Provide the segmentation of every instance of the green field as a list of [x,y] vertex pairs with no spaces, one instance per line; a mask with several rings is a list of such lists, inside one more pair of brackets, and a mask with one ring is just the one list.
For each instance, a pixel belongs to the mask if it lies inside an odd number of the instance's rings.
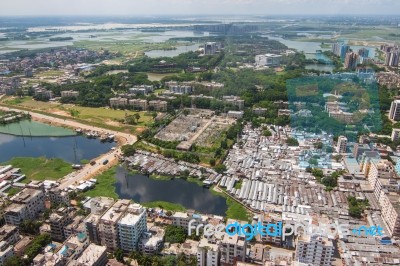
[[108,197],[116,199],[118,199],[118,195],[115,191],[115,187],[116,179],[115,177],[116,173],[116,167],[114,167],[104,172],[95,178],[97,179],[97,183],[94,189],[92,189],[84,193],[85,196],[94,197]]
[[58,180],[69,174],[73,172],[70,164],[60,159],[50,159],[43,157],[36,158],[22,157],[17,157],[3,164],[6,165],[11,165],[16,168],[20,168],[22,173],[26,175],[26,179],[24,179],[24,182],[28,182],[31,180],[36,180],[40,181],[47,180]]
[[[153,117],[146,112],[138,112],[127,110],[116,110],[105,107],[100,107],[96,108],[77,106],[70,104],[65,104],[46,102],[39,102],[32,99],[32,97],[24,97],[22,98],[5,98],[3,101],[4,105],[21,109],[27,111],[33,111],[47,115],[63,119],[67,118],[79,122],[98,127],[112,130],[128,132],[135,132],[136,129],[145,127],[154,121]],[[136,125],[131,125],[123,124],[126,115],[132,115],[137,113],[141,116]]]

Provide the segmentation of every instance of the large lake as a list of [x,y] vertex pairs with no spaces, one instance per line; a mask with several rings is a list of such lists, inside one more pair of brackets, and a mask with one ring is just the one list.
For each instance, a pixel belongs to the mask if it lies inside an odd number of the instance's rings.
[[225,216],[225,214],[227,207],[225,198],[213,194],[210,190],[192,182],[189,182],[179,179],[164,181],[166,180],[155,180],[143,175],[129,173],[124,167],[118,167],[116,176],[117,180],[116,187],[116,191],[120,198],[128,199],[132,199],[136,202],[143,203],[157,201],[164,201],[181,204],[183,206],[188,209],[193,209],[202,213],[221,215]]

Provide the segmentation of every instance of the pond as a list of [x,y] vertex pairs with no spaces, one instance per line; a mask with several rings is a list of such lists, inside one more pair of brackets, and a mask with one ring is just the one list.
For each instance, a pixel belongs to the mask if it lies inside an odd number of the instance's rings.
[[117,180],[116,187],[116,191],[120,198],[128,199],[132,199],[136,202],[143,203],[157,201],[164,201],[179,204],[188,209],[193,209],[202,213],[220,215],[224,216],[227,209],[226,199],[220,196],[215,195],[208,189],[198,185],[198,184],[180,179],[168,180],[156,180],[140,174],[129,173],[129,171],[122,167],[118,167],[116,176]]

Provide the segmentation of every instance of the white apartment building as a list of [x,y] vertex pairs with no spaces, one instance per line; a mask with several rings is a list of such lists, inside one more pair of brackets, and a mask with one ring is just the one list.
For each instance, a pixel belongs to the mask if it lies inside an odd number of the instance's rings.
[[332,265],[331,260],[333,256],[334,250],[333,244],[331,240],[326,237],[322,237],[317,235],[300,235],[296,241],[296,247],[295,260],[301,263],[305,263],[309,265],[319,265],[324,266],[324,265],[328,266]]
[[83,265],[100,266],[104,266],[106,265],[108,260],[107,256],[106,247],[102,246],[99,246],[92,243],[83,251],[80,257],[76,260],[78,266],[79,265]]
[[148,105],[150,109],[157,111],[167,111],[167,107],[168,105],[166,101],[154,100],[150,101],[149,100],[149,105]]
[[197,256],[198,266],[218,266],[219,264],[219,248],[218,244],[214,243],[209,243],[208,239],[203,237],[200,241],[197,252]]
[[367,179],[373,190],[376,198],[378,201],[381,194],[382,186],[385,182],[382,180],[380,182],[380,179],[392,179],[392,178],[396,177],[396,175],[395,170],[393,165],[390,161],[386,160],[381,160],[379,161],[372,161],[370,164]]
[[45,209],[44,202],[44,194],[41,190],[29,188],[26,188],[21,191],[12,197],[10,200],[13,203],[5,209],[5,219],[7,224],[11,224],[18,225],[25,219],[31,219],[31,220],[35,219],[37,215]]
[[139,251],[143,253],[148,255],[153,254],[158,254],[162,249],[164,240],[165,230],[156,226],[155,226],[151,228],[150,228],[148,232],[144,232],[141,237],[138,244]]
[[112,98],[108,101],[110,101],[110,106],[113,107],[122,107],[127,105],[128,103],[128,99],[124,98]]
[[148,104],[146,100],[142,99],[132,99],[130,100],[129,101],[129,105],[133,107],[134,109],[139,110],[143,110],[143,111],[147,110],[148,106]]
[[10,245],[14,245],[16,243],[20,240],[18,228],[16,226],[12,225],[5,224],[4,226],[0,228],[0,242],[5,241],[6,243]]
[[101,216],[114,204],[114,200],[111,198],[101,197],[97,197],[92,199],[91,199],[89,208],[91,213],[86,217],[84,221],[86,232],[91,242],[96,244],[100,244],[101,240],[100,239],[100,235],[99,228]]
[[400,120],[400,100],[394,100],[391,105],[390,111],[389,114],[389,119],[396,121]]
[[132,251],[137,250],[139,240],[143,233],[147,231],[146,212],[142,206],[138,204],[131,204],[128,208],[125,214],[118,223],[118,227],[120,248],[125,251]]
[[227,115],[228,118],[239,119],[243,118],[244,112],[242,111],[229,111]]
[[67,91],[61,91],[61,97],[77,97],[79,96],[79,92],[77,91],[69,90]]
[[125,213],[131,203],[130,200],[118,200],[115,204],[102,215],[99,222],[99,228],[100,242],[102,246],[106,246],[108,249],[113,250],[119,248],[119,236],[118,223]]
[[338,139],[336,149],[339,154],[343,154],[346,153],[348,140],[345,136],[339,136]]
[[196,226],[199,224],[207,224],[207,221],[208,217],[200,215],[201,214],[196,214],[193,212],[187,211],[189,212],[183,213],[185,212],[176,212],[171,216],[173,225],[182,227],[186,229],[188,229],[189,222],[192,220],[196,220],[192,224],[192,226]]
[[278,66],[280,65],[281,55],[271,54],[263,54],[261,55],[256,55],[255,58],[255,62],[257,66]]
[[7,261],[10,257],[14,256],[14,251],[13,246],[9,245],[7,242],[3,241],[1,241],[0,244],[0,265],[3,265],[5,261]]
[[237,106],[241,111],[244,107],[244,105],[245,101],[241,99],[237,96],[223,96],[223,102],[230,104],[234,106]]
[[393,128],[392,131],[391,138],[392,142],[393,140],[394,142],[399,140],[400,136],[400,129]]
[[400,200],[398,194],[393,192],[389,193],[382,191],[379,199],[379,203],[381,207],[381,214],[382,218],[386,224],[389,232],[388,232],[390,236],[395,236],[399,237],[400,235]]
[[221,257],[220,261],[222,265],[233,265],[237,261],[245,261],[246,253],[246,241],[244,237],[242,236],[237,235],[229,236],[229,235],[225,233],[219,245],[219,248],[221,253]]

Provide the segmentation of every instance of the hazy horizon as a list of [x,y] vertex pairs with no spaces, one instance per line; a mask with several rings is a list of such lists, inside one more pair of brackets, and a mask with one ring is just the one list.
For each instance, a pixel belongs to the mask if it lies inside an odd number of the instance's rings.
[[56,0],[37,0],[33,1],[23,0],[16,0],[1,4],[0,16],[115,16],[119,15],[124,16],[132,16],[136,15],[147,16],[174,15],[172,16],[191,15],[199,15],[203,16],[212,15],[399,15],[400,5],[400,1],[396,0],[361,0],[357,1],[343,0],[221,0],[217,2],[212,0],[148,0],[144,1],[128,0]]

